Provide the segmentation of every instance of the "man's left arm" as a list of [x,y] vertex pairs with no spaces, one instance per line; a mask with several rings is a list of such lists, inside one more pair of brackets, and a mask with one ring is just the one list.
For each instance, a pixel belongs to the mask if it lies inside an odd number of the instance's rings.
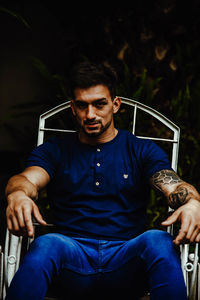
[[163,193],[166,198],[170,207],[175,210],[172,215],[165,220],[162,224],[163,226],[167,226],[171,225],[177,221],[181,222],[180,230],[174,241],[174,243],[178,245],[185,242],[200,242],[200,195],[195,188],[195,187],[182,180],[174,171],[170,170],[162,170],[155,173],[150,180],[153,187]]

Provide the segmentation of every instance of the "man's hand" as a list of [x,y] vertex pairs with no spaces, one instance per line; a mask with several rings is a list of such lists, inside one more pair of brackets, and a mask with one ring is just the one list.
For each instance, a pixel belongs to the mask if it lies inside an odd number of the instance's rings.
[[23,235],[29,235],[27,236],[32,237],[34,236],[34,232],[32,220],[32,217],[34,217],[38,223],[45,226],[46,224],[41,215],[37,206],[32,199],[27,196],[23,191],[18,191],[14,192],[8,196],[8,204],[6,212],[7,222],[8,229],[14,234],[18,236]]
[[195,187],[180,179],[178,175],[174,171],[170,170],[161,170],[153,175],[151,179],[151,183],[154,188],[162,193],[168,199],[168,203],[171,208],[175,209],[175,211],[166,221],[162,222],[162,226],[169,226],[173,224],[179,220],[181,224],[180,230],[177,236],[173,242],[178,245],[182,243],[199,242],[200,240],[200,196],[198,192]]
[[14,234],[19,236],[22,235],[27,235],[32,238],[34,234],[32,219],[33,216],[40,225],[46,225],[46,223],[43,219],[40,213],[38,208],[33,199],[37,199],[38,191],[42,189],[47,185],[50,180],[48,173],[40,167],[34,166],[32,167],[26,168],[23,172],[14,176],[9,179],[5,192],[7,199],[8,204],[6,213],[8,229]]
[[180,221],[181,225],[180,230],[178,234],[174,240],[175,245],[180,245],[181,243],[185,243],[200,242],[200,202],[197,200],[191,199],[185,204],[181,206],[169,217],[163,222],[162,223],[163,226],[169,226],[173,224],[178,221]]

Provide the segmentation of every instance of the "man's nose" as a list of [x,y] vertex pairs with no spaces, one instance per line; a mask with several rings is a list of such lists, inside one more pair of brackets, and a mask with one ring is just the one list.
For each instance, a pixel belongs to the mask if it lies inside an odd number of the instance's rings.
[[87,112],[87,119],[94,119],[95,117],[95,109],[92,105],[88,105]]

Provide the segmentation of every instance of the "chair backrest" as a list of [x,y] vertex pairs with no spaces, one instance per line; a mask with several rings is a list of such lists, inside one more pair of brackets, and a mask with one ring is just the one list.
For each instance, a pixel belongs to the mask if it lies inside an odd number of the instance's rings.
[[[138,136],[140,138],[150,139],[152,140],[165,142],[172,143],[172,153],[171,164],[172,168],[176,171],[177,170],[178,158],[179,145],[180,133],[180,128],[175,124],[168,119],[163,115],[154,109],[150,107],[131,99],[121,97],[121,103],[133,108],[132,131],[133,134],[136,134],[137,118],[138,109],[150,115],[154,118],[158,120],[160,123],[173,132],[173,138],[160,137]],[[38,140],[37,145],[43,144],[44,140],[44,136],[45,132],[73,132],[76,130],[50,128],[46,127],[46,120],[54,116],[64,110],[70,108],[70,101],[66,101],[68,102],[63,103],[48,111],[41,115],[39,121],[38,136]]]
[[[119,115],[119,119],[124,117],[128,126],[130,131],[139,138],[155,140],[155,142],[170,145],[168,147],[172,168],[177,171],[180,134],[180,128],[159,112],[152,108],[132,99],[121,97],[122,105]],[[192,254],[189,245],[181,246],[181,254],[182,268],[188,291],[189,299],[191,300],[200,299],[196,297],[199,292],[197,288],[200,270],[198,262],[198,244],[196,244],[194,249],[192,249]],[[8,287],[19,265],[22,239],[12,235],[7,230],[4,254],[4,270],[3,291],[3,295],[5,295],[6,288]],[[49,126],[51,120],[70,109],[70,101],[68,101],[55,107],[42,114],[39,119],[38,137],[37,146],[44,142],[46,133],[63,133],[75,131],[70,124],[70,129],[56,128]],[[169,227],[168,230],[171,234],[173,231],[173,227]],[[143,132],[139,128],[143,126]]]

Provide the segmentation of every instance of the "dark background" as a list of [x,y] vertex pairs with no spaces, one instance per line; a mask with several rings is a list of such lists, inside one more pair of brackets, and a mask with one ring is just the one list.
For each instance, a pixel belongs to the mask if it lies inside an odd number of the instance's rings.
[[[119,73],[118,95],[136,99],[157,109],[181,127],[181,139],[178,174],[199,188],[200,180],[199,176],[200,124],[199,114],[200,110],[200,5],[199,1],[158,0],[146,1],[139,0],[131,2],[131,7],[124,7],[116,4],[112,7],[105,7],[103,3],[95,3],[89,8],[77,3],[42,1],[9,1],[0,1],[0,167],[0,174],[1,236],[0,245],[2,243],[5,221],[5,205],[4,191],[7,180],[10,176],[22,170],[27,155],[36,144],[38,117],[41,113],[57,104],[64,102],[67,98],[67,91],[65,80],[72,65],[77,61],[86,60],[111,63]],[[154,204],[149,210],[154,219],[160,222],[158,211],[163,204]]]

